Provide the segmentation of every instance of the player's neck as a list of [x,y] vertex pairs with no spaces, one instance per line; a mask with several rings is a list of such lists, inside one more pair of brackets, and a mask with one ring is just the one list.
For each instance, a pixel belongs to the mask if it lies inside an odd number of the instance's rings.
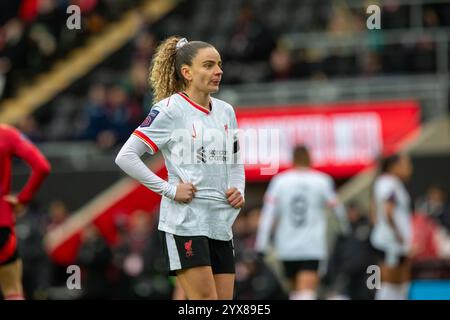
[[186,89],[184,92],[188,95],[189,99],[190,99],[199,105],[205,108],[206,109],[210,110],[210,95],[211,94],[202,92],[191,90],[193,89]]
[[296,165],[293,167],[297,170],[309,170],[310,168],[310,166],[297,164],[298,165]]

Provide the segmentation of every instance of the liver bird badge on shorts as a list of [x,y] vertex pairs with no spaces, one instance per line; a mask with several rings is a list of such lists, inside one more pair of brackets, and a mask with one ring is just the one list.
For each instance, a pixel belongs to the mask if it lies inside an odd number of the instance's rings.
[[184,245],[186,252],[186,257],[188,258],[192,256],[193,256],[192,243],[192,239],[187,242],[186,241]]

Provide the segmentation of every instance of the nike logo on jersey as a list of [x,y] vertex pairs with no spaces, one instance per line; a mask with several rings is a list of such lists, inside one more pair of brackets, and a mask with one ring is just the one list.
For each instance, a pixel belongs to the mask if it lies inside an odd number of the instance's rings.
[[193,131],[192,135],[192,139],[193,137],[195,139],[197,135],[196,132],[196,130],[194,124],[192,124]]

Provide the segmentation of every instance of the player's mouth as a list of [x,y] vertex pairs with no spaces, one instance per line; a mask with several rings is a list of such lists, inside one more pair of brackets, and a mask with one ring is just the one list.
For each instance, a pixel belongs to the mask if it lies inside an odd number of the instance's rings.
[[219,85],[221,80],[212,80],[211,83],[216,86],[218,86]]

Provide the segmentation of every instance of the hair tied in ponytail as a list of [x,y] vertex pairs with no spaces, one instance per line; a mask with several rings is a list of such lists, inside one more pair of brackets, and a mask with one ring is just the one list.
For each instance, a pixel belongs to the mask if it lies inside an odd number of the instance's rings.
[[176,47],[177,50],[184,46],[184,45],[188,43],[188,40],[186,38],[182,38],[177,42]]

